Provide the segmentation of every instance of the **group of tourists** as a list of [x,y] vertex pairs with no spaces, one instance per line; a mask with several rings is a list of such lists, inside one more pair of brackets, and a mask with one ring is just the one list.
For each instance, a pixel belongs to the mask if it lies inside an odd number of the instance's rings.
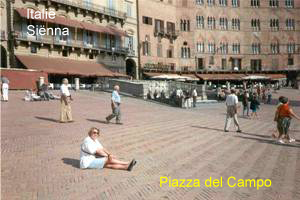
[[[300,117],[296,115],[293,111],[289,106],[289,101],[287,97],[282,96],[278,98],[279,103],[275,115],[274,121],[277,123],[277,131],[279,133],[277,137],[276,134],[272,134],[272,137],[278,139],[278,143],[295,142],[295,139],[289,137],[289,129],[291,121],[293,117],[300,120]],[[239,105],[238,97],[235,89],[231,89],[231,94],[227,95],[226,100],[227,111],[225,123],[224,132],[229,132],[230,122],[233,117],[234,124],[237,132],[242,132],[240,125],[238,121],[237,112]],[[257,111],[260,105],[259,98],[258,94],[255,93],[254,92],[250,98],[248,91],[244,91],[242,100],[243,108],[243,117],[246,110],[249,117],[249,106],[252,111],[251,118],[257,118]],[[250,107],[249,104],[249,97],[250,99]]]
[[[80,148],[80,168],[84,169],[88,168],[93,169],[97,169],[108,168],[113,169],[126,170],[131,171],[137,162],[134,158],[131,162],[126,162],[118,160],[116,156],[111,153],[106,149],[102,145],[97,138],[100,136],[100,129],[94,127],[89,130],[88,135],[84,140]],[[72,116],[71,105],[72,97],[68,87],[68,79],[64,78],[62,84],[60,88],[61,96],[61,107],[60,122],[63,123],[74,122]],[[119,94],[120,87],[116,84],[112,93],[111,99],[111,103],[112,113],[106,117],[106,123],[108,123],[114,118],[116,118],[116,124],[122,125],[121,120],[121,112],[120,108],[121,102],[121,98]]]

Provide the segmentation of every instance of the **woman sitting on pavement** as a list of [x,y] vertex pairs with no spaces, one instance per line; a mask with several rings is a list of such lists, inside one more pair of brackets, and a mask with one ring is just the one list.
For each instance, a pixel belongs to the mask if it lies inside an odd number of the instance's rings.
[[88,168],[93,169],[97,169],[108,168],[113,169],[126,170],[131,171],[134,166],[136,162],[134,158],[131,162],[124,162],[116,159],[116,157],[106,150],[97,139],[100,134],[100,130],[98,128],[92,127],[88,133],[88,137],[86,137],[81,145],[80,154],[80,168],[84,169]]

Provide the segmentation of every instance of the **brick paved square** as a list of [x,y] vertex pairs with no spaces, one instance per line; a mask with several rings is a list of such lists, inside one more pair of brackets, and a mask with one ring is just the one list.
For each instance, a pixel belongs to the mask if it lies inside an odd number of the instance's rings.
[[[15,91],[10,93],[10,102],[1,104],[1,159],[2,199],[42,200],[46,199],[57,200],[61,199],[66,200],[119,199],[123,200],[194,199],[234,200],[238,199],[261,200],[273,199],[280,200],[296,200],[300,199],[300,131],[300,121],[293,120],[290,134],[298,140],[294,143],[287,145],[280,145],[274,142],[270,136],[275,129],[273,118],[275,105],[262,105],[259,120],[239,119],[244,133],[238,134],[234,132],[224,133],[225,105],[221,103],[204,105],[192,110],[176,108],[127,97],[123,97],[122,114],[124,125],[104,124],[105,116],[110,113],[110,94],[81,91],[74,94],[75,100],[72,105],[75,123],[69,124],[63,124],[57,123],[60,106],[58,101],[42,102],[25,102],[21,100],[24,92]],[[132,172],[119,171],[106,169],[102,170],[79,170],[79,157],[80,145],[91,126],[99,127],[103,133],[100,139],[104,146],[123,159],[137,158],[138,163]],[[226,181],[231,175],[239,179],[271,179],[272,184],[269,188],[263,187],[258,190],[254,188],[231,188],[227,186]],[[201,179],[201,188],[172,188],[165,184],[161,188],[159,182],[161,176],[170,177],[174,179]],[[294,111],[300,114],[300,91],[284,89],[274,96],[283,95],[289,95],[294,104]],[[223,176],[223,188],[213,188],[205,187],[204,182],[208,177],[219,178]]]

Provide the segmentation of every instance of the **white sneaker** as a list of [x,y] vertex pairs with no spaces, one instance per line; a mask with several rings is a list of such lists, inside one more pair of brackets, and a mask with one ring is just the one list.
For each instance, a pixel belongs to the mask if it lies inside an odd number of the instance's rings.
[[286,144],[285,143],[282,139],[279,139],[278,142],[282,144]]
[[291,138],[289,141],[291,144],[291,142],[295,142],[295,139]]

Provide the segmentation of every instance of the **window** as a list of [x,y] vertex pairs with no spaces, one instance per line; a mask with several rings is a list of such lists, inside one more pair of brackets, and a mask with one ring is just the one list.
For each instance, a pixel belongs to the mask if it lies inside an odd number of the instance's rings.
[[240,3],[239,0],[232,0],[232,7],[239,7]]
[[251,26],[254,31],[259,31],[260,29],[260,20],[258,19],[252,19],[251,22]]
[[294,65],[294,59],[292,58],[288,58],[288,65]]
[[292,19],[288,18],[290,19],[286,19],[286,29],[289,30],[295,30],[295,21],[296,20]]
[[285,0],[285,6],[288,8],[294,8],[294,0]]
[[157,47],[157,56],[159,57],[163,57],[162,46],[162,44],[158,44]]
[[181,50],[181,58],[190,58],[190,48],[188,47],[182,47]]
[[279,7],[279,0],[269,0],[269,3],[270,7]]
[[220,45],[220,50],[221,54],[227,54],[228,52],[228,44],[224,42],[221,42]]
[[222,66],[222,70],[226,69],[227,65],[227,60],[222,58],[221,60]]
[[260,59],[251,59],[250,64],[252,72],[253,71],[261,71],[262,69],[262,63]]
[[253,43],[252,46],[252,53],[255,54],[260,54],[261,50],[261,46],[260,43]]
[[227,6],[227,0],[219,0],[220,7],[221,6]]
[[294,53],[295,53],[296,48],[296,44],[294,43],[288,43],[287,46],[287,53],[291,54]]
[[145,42],[144,41],[142,45],[143,47],[143,55],[148,56],[152,55],[151,54],[151,47],[150,42],[146,41]]
[[203,29],[204,27],[204,16],[196,16],[196,24],[197,28],[198,28],[201,29],[199,28]]
[[278,31],[279,29],[279,19],[270,19],[270,27],[272,31]]
[[175,33],[175,23],[169,22],[167,22],[167,32],[170,33]]
[[[89,59],[94,59],[94,57],[93,53],[90,53],[89,55]],[[112,58],[114,57],[113,55]]]
[[180,27],[181,31],[187,31],[185,32],[190,31],[190,21],[188,20],[181,20],[180,23]]
[[212,6],[215,5],[215,0],[207,0],[207,2],[208,6]]
[[221,29],[223,30],[227,30],[228,28],[228,22],[227,18],[220,18],[219,20],[221,21],[219,21]]
[[155,31],[158,32],[164,32],[164,21],[156,19],[155,20]]
[[87,8],[91,8],[92,7],[92,3],[91,0],[84,0],[83,3],[83,5]]
[[151,17],[143,16],[143,23],[148,25],[152,25],[152,18]]
[[30,48],[31,53],[37,53],[37,46],[35,45],[31,45]]
[[205,51],[205,47],[204,42],[198,42],[196,48],[198,53],[204,53]]
[[173,58],[173,55],[174,47],[172,46],[171,45],[167,51],[167,58]]
[[196,5],[203,5],[204,4],[204,0],[196,0]]
[[233,43],[232,46],[232,50],[233,54],[240,54],[240,44],[238,43]]
[[240,20],[236,18],[235,18],[233,19],[232,20],[232,29],[235,30],[240,30]]
[[279,43],[273,43],[270,45],[271,53],[274,54],[279,54],[280,50],[280,46]]
[[128,2],[127,5],[127,15],[128,17],[132,17],[132,7],[131,3]]
[[216,44],[211,42],[209,43],[208,44],[208,52],[211,53],[215,53],[216,48],[215,49],[216,46],[214,45]]
[[260,5],[260,0],[251,0],[251,7],[259,7]]
[[216,25],[215,24],[215,18],[213,17],[208,17],[207,22],[209,30],[210,29],[215,29]]

